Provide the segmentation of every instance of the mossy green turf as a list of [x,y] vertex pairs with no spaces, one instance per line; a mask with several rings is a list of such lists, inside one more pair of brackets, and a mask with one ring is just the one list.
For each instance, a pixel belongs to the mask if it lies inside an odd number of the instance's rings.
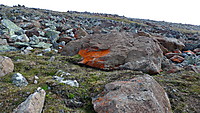
[[[72,63],[81,61],[81,56],[77,55],[70,57],[66,56],[62,56],[54,52],[48,52],[43,54],[43,56],[37,56],[37,54],[42,53],[42,50],[36,49],[30,54],[24,55],[17,51],[11,52],[0,53],[0,55],[9,57],[13,60],[15,67],[14,72],[0,78],[0,104],[0,112],[11,112],[15,108],[22,102],[39,87],[40,87],[46,91],[46,96],[44,108],[43,112],[46,113],[54,112],[54,113],[62,111],[67,112],[78,112],[82,113],[89,112],[94,112],[92,107],[91,98],[95,96],[103,90],[105,84],[117,80],[122,80],[129,79],[142,74],[141,72],[126,70],[104,71],[88,67],[81,66]],[[164,88],[168,94],[171,102],[173,111],[177,113],[180,112],[194,112],[199,110],[198,106],[200,91],[200,75],[193,72],[186,71],[177,73],[169,74],[163,72],[162,74],[153,76]],[[80,83],[80,87],[72,87],[58,82],[52,79],[52,77],[58,70],[62,70],[71,74],[71,75],[65,77],[65,79],[76,80]],[[11,81],[12,75],[18,72],[24,75],[27,79],[29,83],[28,86],[19,88],[13,85]],[[83,106],[79,108],[72,108],[65,104],[65,99],[73,99],[82,102]],[[38,84],[34,84],[34,76],[39,76]],[[53,62],[48,60],[53,56],[55,56],[55,60]]]
[[[43,112],[47,113],[52,112],[56,113],[60,111],[69,112],[94,112],[92,107],[91,98],[95,96],[103,90],[105,84],[116,80],[123,79],[129,79],[137,75],[138,72],[126,70],[118,71],[112,71],[108,72],[100,70],[82,66],[76,65],[71,62],[76,62],[81,60],[81,57],[77,55],[72,57],[62,56],[56,53],[52,52],[48,52],[43,54],[43,56],[37,56],[37,54],[42,53],[42,50],[33,50],[31,54],[24,55],[17,51],[11,52],[0,53],[0,55],[9,57],[12,59],[15,66],[13,72],[5,76],[0,78],[0,91],[1,89],[0,96],[0,108],[1,106],[0,112],[11,112],[15,108],[22,102],[39,87],[40,87],[46,91],[46,98]],[[65,79],[73,80],[77,80],[81,87],[72,87],[55,81],[52,77],[58,70],[62,70],[71,74],[71,75],[65,77]],[[22,74],[29,82],[28,86],[19,88],[13,85],[11,81],[12,75],[17,72]],[[79,101],[83,103],[83,107],[79,108],[71,108],[66,106],[65,101],[67,99],[73,99]],[[34,84],[34,76],[39,76],[38,84]],[[49,61],[50,57],[55,55],[55,61]]]
[[163,73],[160,75],[155,75],[154,78],[163,86],[169,97],[172,108],[175,113],[196,113],[200,111],[200,107],[199,109],[200,103],[200,74],[195,73],[191,71],[181,71],[183,72],[176,73],[166,74],[168,73]]

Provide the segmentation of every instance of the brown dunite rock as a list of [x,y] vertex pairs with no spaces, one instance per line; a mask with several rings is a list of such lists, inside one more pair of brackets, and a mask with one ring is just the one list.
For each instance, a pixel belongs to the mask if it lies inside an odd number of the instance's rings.
[[171,38],[161,37],[152,37],[155,39],[165,48],[169,51],[171,51],[182,50],[185,46],[182,42],[175,38]]
[[77,30],[75,32],[75,38],[82,38],[88,35],[88,34],[85,30],[81,28],[77,28]]
[[84,38],[67,43],[63,50],[61,54],[71,56],[78,54],[82,56],[83,57],[83,61],[79,63],[81,63],[94,67],[103,69],[107,70],[118,69],[128,69],[142,71],[147,73],[154,74],[159,73],[161,70],[161,63],[163,55],[163,53],[158,44],[155,40],[150,37],[143,36],[139,36],[135,34],[131,33],[123,32],[113,32],[109,34],[100,34],[88,35]]
[[0,56],[0,77],[3,76],[4,76],[9,73],[13,72],[14,68],[14,65],[11,59],[7,57],[3,56]]
[[92,101],[95,111],[98,113],[172,113],[171,106],[167,95],[163,88],[150,76],[148,75],[141,75],[139,76],[129,80],[123,81],[116,81],[105,85],[105,90],[95,98],[94,97]]

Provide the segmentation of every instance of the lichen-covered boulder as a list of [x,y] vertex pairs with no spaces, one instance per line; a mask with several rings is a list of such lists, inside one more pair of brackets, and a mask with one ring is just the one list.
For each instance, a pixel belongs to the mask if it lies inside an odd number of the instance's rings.
[[167,95],[163,88],[150,76],[148,75],[141,75],[139,76],[134,78],[130,80],[122,81],[116,81],[105,85],[105,90],[95,98],[94,97],[92,101],[94,108],[94,110],[98,113],[172,113],[171,106]]
[[72,56],[77,54],[82,55],[83,59],[80,63],[94,67],[107,70],[118,69],[128,69],[141,71],[152,74],[159,73],[161,70],[161,63],[163,55],[163,53],[159,46],[157,41],[150,37],[143,36],[139,36],[136,34],[124,32],[112,32],[114,33],[106,34],[101,34],[89,35],[84,38],[77,40],[69,42],[64,48],[61,53],[64,55]]
[[13,72],[14,68],[14,65],[11,59],[7,57],[3,56],[0,56],[0,77],[4,76],[9,73]]

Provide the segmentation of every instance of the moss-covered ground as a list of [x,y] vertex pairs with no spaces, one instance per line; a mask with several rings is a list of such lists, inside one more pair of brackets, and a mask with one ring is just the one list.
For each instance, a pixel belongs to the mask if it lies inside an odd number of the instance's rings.
[[[68,112],[89,113],[94,112],[92,107],[91,98],[95,96],[103,90],[105,84],[116,80],[123,79],[129,79],[133,77],[138,74],[141,74],[141,72],[129,71],[130,70],[112,71],[108,72],[78,65],[73,63],[81,60],[81,57],[77,55],[72,57],[62,56],[54,52],[50,52],[44,53],[40,50],[33,50],[31,54],[24,55],[19,52],[10,52],[0,53],[0,55],[9,57],[13,60],[14,66],[15,64],[14,72],[0,78],[0,108],[1,106],[0,112],[3,113],[11,112],[15,108],[22,102],[32,93],[39,87],[40,87],[46,91],[46,98],[43,113],[64,113]],[[80,85],[79,87],[72,87],[68,85],[59,83],[52,78],[58,70],[62,70],[71,74],[72,75],[65,76],[65,79],[72,80],[77,80]],[[13,74],[18,72],[22,74],[29,82],[28,86],[24,87],[17,87],[12,84],[11,78]],[[34,85],[34,75],[39,77],[38,83]],[[48,60],[53,56],[55,56],[55,60],[53,62]],[[36,56],[42,52],[44,56]]]
[[200,112],[200,74],[195,73],[191,71],[181,71],[183,72],[176,73],[166,74],[168,73],[163,73],[159,75],[154,75],[154,77],[163,87],[167,93],[169,97],[172,108],[174,113],[196,113]]
[[[116,80],[133,78],[136,74],[137,76],[143,73],[134,71],[126,70],[121,70],[109,71],[109,72],[82,66],[73,63],[81,60],[81,57],[77,55],[72,57],[62,56],[56,53],[52,52],[48,52],[44,53],[40,50],[33,50],[31,54],[24,55],[19,52],[10,52],[0,53],[0,55],[10,57],[15,65],[14,72],[0,78],[0,108],[1,106],[0,112],[3,113],[11,112],[15,108],[22,102],[32,93],[39,87],[40,87],[46,91],[46,96],[44,108],[43,113],[64,113],[68,112],[87,113],[93,113],[94,111],[92,106],[91,99],[103,90],[105,84]],[[164,88],[169,96],[173,111],[176,113],[196,113],[200,111],[200,75],[193,72],[186,71],[182,72],[170,74],[164,73],[157,75],[152,75]],[[68,85],[59,83],[52,78],[58,70],[62,70],[71,74],[72,75],[65,76],[65,79],[73,80],[77,80],[81,87],[72,87]],[[12,84],[11,78],[13,74],[18,72],[21,73],[29,82],[28,86],[24,87],[17,87]],[[39,77],[38,83],[34,85],[34,75]],[[54,61],[48,61],[52,56],[56,57]],[[44,56],[36,56],[42,52]]]

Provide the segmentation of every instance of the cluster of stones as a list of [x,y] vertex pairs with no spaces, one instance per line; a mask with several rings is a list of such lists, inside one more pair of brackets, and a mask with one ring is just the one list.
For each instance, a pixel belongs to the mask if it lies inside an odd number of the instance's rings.
[[[34,48],[42,48],[46,51],[54,49],[64,55],[71,56],[79,54],[83,59],[78,63],[105,70],[126,69],[140,71],[150,74],[156,74],[164,70],[175,72],[181,68],[185,68],[189,66],[194,71],[198,73],[200,72],[200,63],[199,59],[200,51],[200,45],[197,44],[200,42],[200,35],[198,33],[186,33],[172,30],[171,27],[181,28],[179,25],[162,22],[162,23],[146,20],[132,19],[114,15],[96,14],[85,13],[69,12],[65,14],[46,10],[34,9],[29,9],[30,13],[23,10],[28,8],[20,6],[13,8],[1,5],[0,9],[4,9],[0,14],[0,52],[21,50],[25,54],[29,53]],[[127,81],[118,81],[107,84],[104,91],[92,100],[95,109],[98,113],[109,112],[136,112],[145,112],[172,113],[170,103],[166,94],[162,87],[150,76],[145,74]],[[40,113],[44,104],[45,96],[45,91],[39,88],[36,92],[32,94],[13,111],[16,113],[27,112]],[[6,57],[0,56],[0,77],[14,71],[14,66],[11,59]],[[79,83],[75,80],[65,80],[64,76],[70,76],[70,73],[64,72],[60,70],[52,78],[61,83],[67,84],[72,86],[79,87]],[[19,87],[24,87],[28,85],[26,78],[21,73],[15,73],[12,78],[13,84]],[[197,26],[182,25],[191,30],[200,30]],[[38,77],[36,75],[34,83],[37,84]],[[111,18],[118,18],[115,20]]]

